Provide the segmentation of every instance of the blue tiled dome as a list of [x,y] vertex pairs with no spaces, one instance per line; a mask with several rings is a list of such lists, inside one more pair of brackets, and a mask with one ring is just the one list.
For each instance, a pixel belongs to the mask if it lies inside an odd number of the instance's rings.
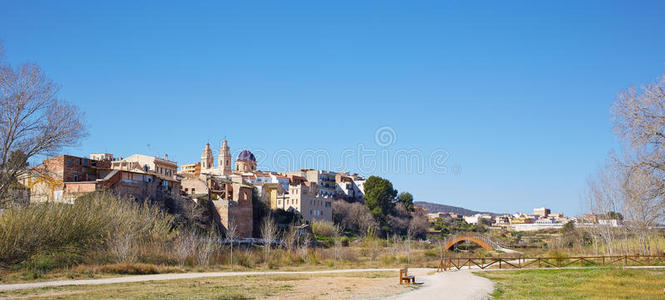
[[237,160],[238,161],[256,161],[255,156],[249,150],[245,149],[238,155]]

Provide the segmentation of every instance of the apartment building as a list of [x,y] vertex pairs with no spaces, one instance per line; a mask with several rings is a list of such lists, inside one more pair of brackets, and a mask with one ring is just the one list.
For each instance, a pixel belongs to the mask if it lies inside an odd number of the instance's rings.
[[310,221],[318,220],[332,222],[332,196],[322,196],[318,193],[316,184],[306,183],[298,184],[290,185],[288,191],[278,196],[277,195],[275,209],[283,209],[287,211],[299,211],[305,220]]

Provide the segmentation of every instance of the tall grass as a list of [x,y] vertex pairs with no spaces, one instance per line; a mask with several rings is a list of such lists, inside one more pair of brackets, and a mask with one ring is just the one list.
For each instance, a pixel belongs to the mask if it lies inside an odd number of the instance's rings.
[[111,250],[118,260],[122,260],[122,256],[133,256],[137,246],[154,243],[162,243],[170,239],[172,217],[154,206],[106,193],[95,193],[77,200],[73,205],[54,203],[46,203],[6,209],[0,217],[0,266],[5,268],[25,261],[37,255],[55,255],[67,253],[85,258],[91,252],[100,250],[107,251]]

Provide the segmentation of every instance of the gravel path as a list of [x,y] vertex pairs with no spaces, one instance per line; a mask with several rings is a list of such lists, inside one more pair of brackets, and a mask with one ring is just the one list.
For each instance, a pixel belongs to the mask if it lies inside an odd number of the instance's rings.
[[97,279],[79,280],[65,280],[38,282],[7,284],[0,285],[0,291],[7,291],[51,287],[75,285],[96,285],[120,283],[126,283],[151,281],[187,279],[210,277],[248,276],[253,275],[281,275],[304,274],[328,274],[343,273],[362,272],[385,271],[392,271],[396,272],[396,281],[398,277],[397,273],[400,269],[346,269],[344,270],[303,271],[285,271],[263,272],[216,272],[194,273],[154,274],[156,275],[144,275]]
[[472,271],[466,270],[460,270],[458,271],[450,271],[432,274],[433,275],[418,276],[418,272],[416,272],[416,283],[422,284],[422,287],[408,292],[397,295],[389,299],[397,300],[406,299],[416,299],[420,300],[433,299],[488,299],[489,295],[494,289],[494,285],[492,281],[488,279],[474,275]]

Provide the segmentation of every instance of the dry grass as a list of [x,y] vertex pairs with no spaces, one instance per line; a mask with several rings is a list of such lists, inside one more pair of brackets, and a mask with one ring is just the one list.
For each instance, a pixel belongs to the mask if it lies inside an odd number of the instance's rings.
[[256,299],[312,299],[321,298],[325,299],[380,298],[403,291],[407,287],[401,286],[395,281],[396,275],[392,272],[365,272],[363,273],[333,274],[299,275],[274,275],[208,278],[184,280],[160,281],[124,284],[116,284],[93,286],[73,286],[6,292],[0,292],[0,298],[32,298],[85,299]]
[[661,299],[665,298],[665,269],[623,269],[603,268],[601,269],[560,270],[529,270],[502,272],[480,272],[475,274],[491,279],[496,282],[495,292],[491,295],[497,299]]
[[135,263],[121,263],[117,264],[105,265],[99,267],[98,271],[103,273],[120,274],[138,275],[151,274],[170,273],[183,272],[183,269],[175,267],[167,266],[160,266],[151,264]]

